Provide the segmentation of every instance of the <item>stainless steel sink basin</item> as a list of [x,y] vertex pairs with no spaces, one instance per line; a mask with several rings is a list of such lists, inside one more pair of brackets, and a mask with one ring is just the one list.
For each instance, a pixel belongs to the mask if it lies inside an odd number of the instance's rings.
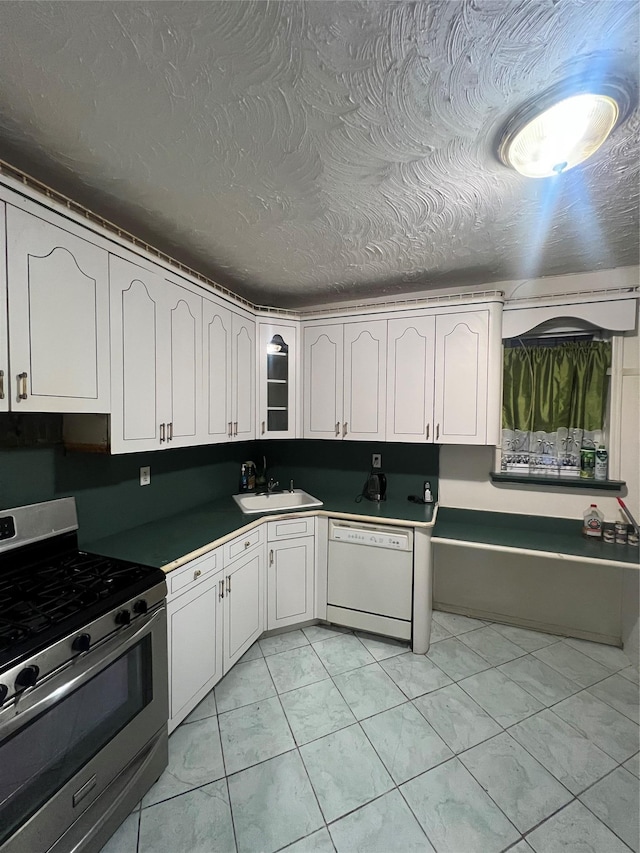
[[243,494],[233,495],[233,498],[244,514],[252,514],[270,512],[280,512],[288,510],[313,508],[322,506],[323,502],[304,491],[300,489],[295,489],[291,492],[276,492],[261,494]]

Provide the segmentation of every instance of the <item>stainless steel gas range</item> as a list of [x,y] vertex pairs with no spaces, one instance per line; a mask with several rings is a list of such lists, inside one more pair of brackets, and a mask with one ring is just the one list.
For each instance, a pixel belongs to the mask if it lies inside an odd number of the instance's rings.
[[0,512],[0,853],[96,853],[166,767],[168,701],[167,697],[166,582],[161,570],[83,552],[78,549],[75,501],[69,498]]

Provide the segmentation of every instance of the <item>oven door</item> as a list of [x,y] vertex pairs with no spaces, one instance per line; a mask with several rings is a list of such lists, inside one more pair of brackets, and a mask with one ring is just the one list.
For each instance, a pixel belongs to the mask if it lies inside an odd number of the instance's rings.
[[[118,779],[126,774],[127,767],[140,765],[140,755],[148,754],[152,741],[164,736],[166,761],[166,729],[168,712],[167,677],[166,612],[163,606],[79,657],[63,670],[31,690],[26,690],[17,701],[0,714],[0,848],[3,853],[17,851],[48,851],[75,824],[82,823],[82,818],[102,795],[104,808],[110,810],[104,796],[110,785],[117,790],[122,805],[126,798]],[[69,836],[60,849],[89,849],[82,843],[72,843]],[[95,828],[85,827],[74,835],[81,839],[95,834]],[[138,800],[134,799],[127,807],[130,811]]]

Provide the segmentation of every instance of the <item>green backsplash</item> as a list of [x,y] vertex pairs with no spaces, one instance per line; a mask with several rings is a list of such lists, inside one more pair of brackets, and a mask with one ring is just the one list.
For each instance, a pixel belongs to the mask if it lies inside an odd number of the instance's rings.
[[[371,453],[382,453],[382,469],[388,478],[388,494],[397,497],[421,493],[423,479],[429,479],[437,496],[438,448],[431,446],[360,442],[293,440],[251,442],[112,456],[66,452],[61,445],[45,446],[0,447],[0,509],[68,496],[76,497],[82,541],[89,541],[164,517],[169,520],[172,514],[237,491],[240,462],[251,458],[261,467],[262,456],[266,454],[268,473],[287,488],[292,477],[296,486],[321,495],[324,486],[330,485],[333,492],[354,496],[360,492],[370,466]],[[143,488],[139,484],[139,467],[151,466],[151,483]]]
[[396,498],[403,498],[410,494],[421,495],[424,479],[430,480],[436,498],[439,454],[437,446],[378,442],[364,442],[305,440],[276,441],[256,442],[254,461],[261,467],[262,454],[266,455],[268,474],[280,482],[282,487],[288,488],[290,479],[294,479],[295,485],[312,493],[321,491],[325,484],[330,484],[333,492],[355,496],[360,493],[370,469],[372,453],[382,454],[382,471],[387,475],[387,494]]

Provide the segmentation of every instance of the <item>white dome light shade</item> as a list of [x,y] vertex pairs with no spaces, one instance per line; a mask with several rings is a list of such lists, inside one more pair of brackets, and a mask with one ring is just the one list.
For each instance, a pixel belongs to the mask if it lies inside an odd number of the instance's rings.
[[513,126],[504,138],[499,151],[502,161],[527,177],[542,178],[559,174],[581,163],[593,154],[604,142],[616,124],[620,113],[618,103],[608,95],[585,93],[565,98],[532,118]]

